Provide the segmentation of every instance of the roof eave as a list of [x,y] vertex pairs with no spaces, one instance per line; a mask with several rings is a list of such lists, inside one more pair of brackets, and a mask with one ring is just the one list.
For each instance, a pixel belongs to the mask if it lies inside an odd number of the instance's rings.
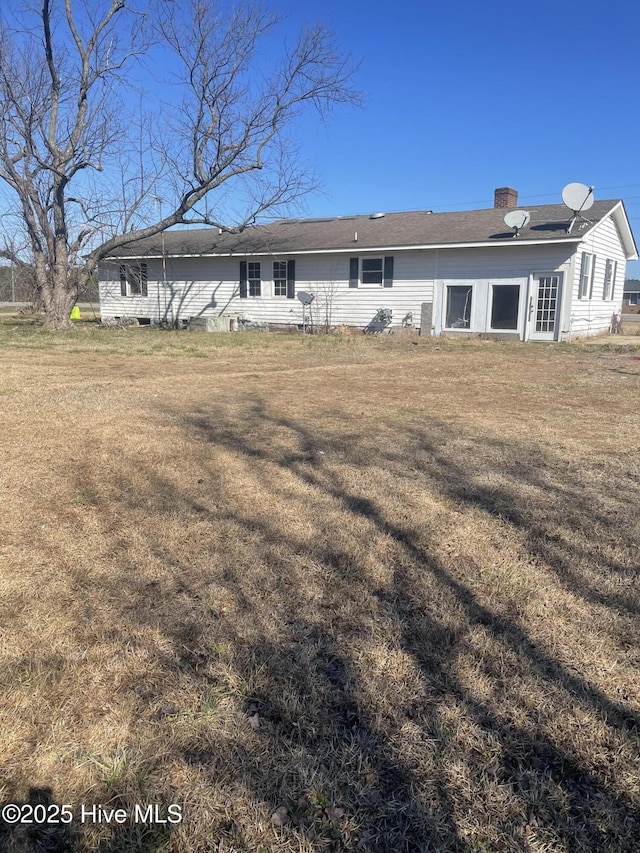
[[636,260],[638,257],[638,250],[633,235],[623,202],[620,200],[615,205],[604,217],[591,225],[589,229],[582,234],[582,240],[586,239],[602,222],[607,216],[611,216],[618,230],[625,253],[626,260]]
[[186,253],[174,254],[166,251],[164,255],[157,254],[120,255],[104,259],[109,261],[134,260],[144,258],[150,259],[173,258],[210,258],[263,256],[267,255],[284,254],[288,255],[339,254],[394,252],[416,250],[429,250],[492,247],[512,247],[518,245],[542,245],[580,243],[584,238],[584,234],[579,236],[567,236],[555,239],[531,240],[519,238],[510,238],[506,240],[401,245],[361,246],[354,245],[346,247],[286,250],[276,248],[259,251],[241,251],[219,252]]
[[625,248],[627,260],[638,260],[638,248],[634,238],[626,212],[623,201],[621,199],[611,213],[617,226]]

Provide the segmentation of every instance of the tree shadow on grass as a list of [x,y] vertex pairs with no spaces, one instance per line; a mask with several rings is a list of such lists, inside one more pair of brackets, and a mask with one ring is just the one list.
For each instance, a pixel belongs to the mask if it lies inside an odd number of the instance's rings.
[[[0,813],[4,815],[7,808],[7,820],[0,819],[0,850],[4,853],[18,853],[18,851],[36,851],[42,853],[65,853],[72,847],[72,831],[70,826],[58,823],[60,816],[50,788],[29,788],[27,800],[0,804]],[[38,813],[43,811],[56,822],[47,823],[42,820],[43,814]],[[11,811],[12,806],[16,807],[20,816],[20,821],[13,819],[15,810]]]
[[[86,838],[82,839],[79,827],[84,823],[95,829],[102,822],[107,831],[107,837],[96,837],[94,849],[99,853],[121,853],[126,850],[138,853],[156,853],[160,850],[166,850],[171,828],[160,824],[150,825],[129,820],[125,825],[110,825],[106,818],[98,818],[101,808],[107,812],[118,808],[118,802],[102,803],[84,803],[85,813],[81,814],[81,804],[66,804],[57,801],[51,788],[45,787],[31,787],[25,800],[0,803],[0,814],[6,815],[11,821],[0,819],[0,853],[68,853],[85,849]],[[13,820],[17,809],[21,820]]]
[[[520,560],[599,617],[598,629],[621,645],[637,612],[637,600],[615,588],[632,570],[619,504],[637,496],[637,483],[627,478],[619,492],[612,472],[603,472],[599,500],[586,494],[583,467],[566,463],[549,449],[524,447],[513,439],[489,437],[437,421],[397,424],[381,420],[379,435],[337,417],[331,432],[306,419],[277,414],[266,401],[254,400],[238,413],[220,406],[191,412],[159,410],[158,421],[177,424],[186,441],[194,480],[178,479],[151,458],[115,464],[107,495],[83,472],[81,482],[93,502],[117,565],[91,582],[94,601],[88,618],[126,647],[141,645],[153,668],[121,689],[132,702],[141,728],[170,743],[156,765],[149,746],[143,766],[156,776],[177,772],[200,781],[189,789],[190,807],[214,815],[200,835],[197,824],[176,849],[206,850],[220,843],[234,850],[382,851],[633,850],[640,831],[639,795],[631,779],[640,721],[636,708],[591,679],[557,642],[536,636],[515,591],[487,595],[487,565],[458,548],[456,517],[519,543]],[[200,696],[200,716],[189,723],[179,696]],[[283,827],[270,826],[270,815],[281,805],[287,809]],[[185,527],[185,542],[162,534],[162,526],[179,531],[176,520]],[[115,833],[101,850],[115,852],[123,841]],[[139,567],[142,555],[153,561],[153,571]],[[573,536],[561,532],[569,517]],[[80,624],[77,642],[87,642]],[[198,549],[186,548],[198,536]]]
[[[489,462],[507,485],[483,487],[474,483],[474,464],[487,465],[487,459],[457,460],[445,451],[452,435],[443,423],[412,430],[413,453],[366,448],[367,440],[332,441],[297,422],[268,412],[264,403],[256,402],[244,421],[229,423],[216,415],[192,417],[190,425],[214,446],[222,446],[296,474],[300,480],[341,502],[348,514],[362,519],[400,546],[414,570],[396,569],[393,587],[383,595],[393,622],[402,626],[403,647],[413,655],[433,690],[457,703],[492,740],[499,742],[503,756],[495,776],[526,804],[527,815],[569,849],[604,849],[611,843],[630,850],[640,829],[640,812],[633,796],[615,794],[578,756],[540,732],[509,722],[488,703],[476,699],[457,680],[437,628],[429,623],[415,595],[416,572],[429,572],[464,611],[469,630],[477,627],[512,654],[516,667],[598,718],[605,725],[636,738],[640,714],[627,703],[612,698],[532,640],[519,620],[481,603],[470,587],[435,558],[436,545],[386,517],[376,496],[357,494],[325,462],[327,455],[348,455],[358,466],[394,466],[419,473],[418,487],[426,486],[463,506],[470,506],[509,525],[521,534],[531,557],[547,564],[563,587],[592,604],[608,609],[613,616],[638,614],[638,600],[598,589],[599,574],[636,576],[638,567],[603,556],[602,538],[620,534],[624,527],[610,510],[604,510],[585,491],[580,469],[561,471],[557,482],[551,476],[560,462],[507,441],[493,440]],[[636,501],[622,508],[631,514],[638,498],[638,481],[628,477],[623,495],[620,482],[603,484],[602,497]],[[551,532],[566,522],[567,508],[584,535],[581,549]],[[274,453],[264,438],[283,429],[296,438],[297,452]],[[540,520],[537,507],[518,497],[522,483],[544,494],[546,515]],[[587,580],[574,568],[576,561],[589,562],[596,582]],[[557,791],[547,802],[541,802],[540,791]],[[451,646],[463,644],[464,637],[451,638]],[[325,554],[325,565],[332,567],[332,559]],[[294,543],[294,550],[300,554],[301,543]],[[340,556],[332,568],[340,570]],[[470,563],[469,572],[479,568]]]

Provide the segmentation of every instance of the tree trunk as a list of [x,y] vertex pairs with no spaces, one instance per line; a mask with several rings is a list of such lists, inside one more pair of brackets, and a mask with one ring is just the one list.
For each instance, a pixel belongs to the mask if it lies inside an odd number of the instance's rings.
[[42,290],[45,314],[44,329],[58,331],[70,329],[74,326],[69,316],[76,300],[75,288],[70,287],[65,275],[59,277],[54,282],[48,281]]

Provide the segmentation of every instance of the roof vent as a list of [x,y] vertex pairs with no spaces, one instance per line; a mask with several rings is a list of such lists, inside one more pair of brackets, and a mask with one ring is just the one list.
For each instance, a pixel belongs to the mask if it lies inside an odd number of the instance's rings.
[[383,218],[386,214],[383,212],[378,212],[370,215],[370,219],[374,220]]

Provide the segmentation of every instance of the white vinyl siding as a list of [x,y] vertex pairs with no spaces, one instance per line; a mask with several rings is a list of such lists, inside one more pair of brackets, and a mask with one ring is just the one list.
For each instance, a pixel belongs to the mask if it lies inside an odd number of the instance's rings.
[[[515,333],[523,340],[528,313],[530,280],[533,273],[544,270],[568,273],[575,244],[552,244],[539,246],[519,246],[460,249],[443,249],[439,251],[436,281],[436,298],[434,308],[434,330],[437,335],[443,332],[451,334]],[[447,328],[447,291],[449,287],[472,287],[469,324],[468,329],[461,326]],[[492,317],[501,325],[500,314],[494,311],[494,292],[502,287],[510,289],[512,303],[517,298],[516,328],[492,328]],[[511,321],[513,316],[513,303],[510,313]]]
[[[571,338],[583,337],[606,333],[610,327],[613,315],[620,313],[622,305],[622,284],[626,269],[626,256],[617,227],[611,217],[607,217],[596,225],[585,238],[578,248],[578,254],[574,268],[573,295],[568,326]],[[596,260],[593,270],[593,285],[590,299],[580,299],[580,257],[583,252],[594,255]],[[605,294],[605,280],[607,269],[607,261],[612,262],[612,289],[608,299]]]
[[[420,326],[422,303],[433,303],[433,328],[437,335],[446,327],[446,287],[472,288],[469,327],[457,331],[475,334],[501,330],[491,326],[507,323],[493,308],[493,293],[502,286],[510,289],[509,326],[514,316],[517,292],[517,329],[509,330],[524,338],[530,303],[533,274],[563,274],[563,283],[558,328],[560,338],[607,330],[613,312],[620,309],[626,260],[615,225],[610,218],[597,225],[582,242],[457,248],[392,250],[388,255],[383,251],[359,254],[358,258],[393,258],[392,286],[371,285],[350,287],[351,262],[357,253],[335,253],[303,254],[295,256],[295,292],[306,291],[315,295],[310,311],[315,325],[367,327],[381,311],[391,311],[391,327],[409,323]],[[230,317],[277,324],[302,325],[302,306],[297,299],[276,296],[274,283],[285,268],[273,265],[289,259],[263,255],[247,259],[247,277],[250,281],[249,264],[260,264],[261,293],[248,299],[239,299],[241,260],[237,257],[167,258],[164,272],[161,258],[147,258],[148,297],[121,297],[118,259],[100,265],[101,309],[104,317],[134,316],[174,322],[196,317]],[[582,252],[597,257],[593,272],[593,298],[578,300]],[[610,300],[603,300],[607,259],[613,261],[617,285]]]
[[[149,296],[144,311],[140,308],[133,314],[125,299],[121,298],[117,264],[104,263],[100,269],[101,308],[104,317],[145,315],[155,320],[164,318],[171,322],[195,317],[220,315],[276,324],[302,325],[302,305],[298,300],[276,297],[271,286],[264,282],[259,295],[246,299],[239,299],[239,260],[233,257],[214,258],[168,258],[166,264],[166,288],[162,288],[162,265],[159,259],[148,260]],[[433,302],[433,283],[436,253],[432,251],[409,250],[395,255],[393,287],[375,286],[349,289],[350,255],[302,255],[295,258],[295,290],[311,292],[316,297],[310,308],[314,324],[324,326],[329,313],[331,326],[347,325],[365,328],[382,309],[392,310],[392,325],[399,326],[405,321],[419,327],[422,302]],[[251,279],[249,263],[259,263],[263,276],[272,270],[273,257],[262,256],[247,264],[248,290]]]

